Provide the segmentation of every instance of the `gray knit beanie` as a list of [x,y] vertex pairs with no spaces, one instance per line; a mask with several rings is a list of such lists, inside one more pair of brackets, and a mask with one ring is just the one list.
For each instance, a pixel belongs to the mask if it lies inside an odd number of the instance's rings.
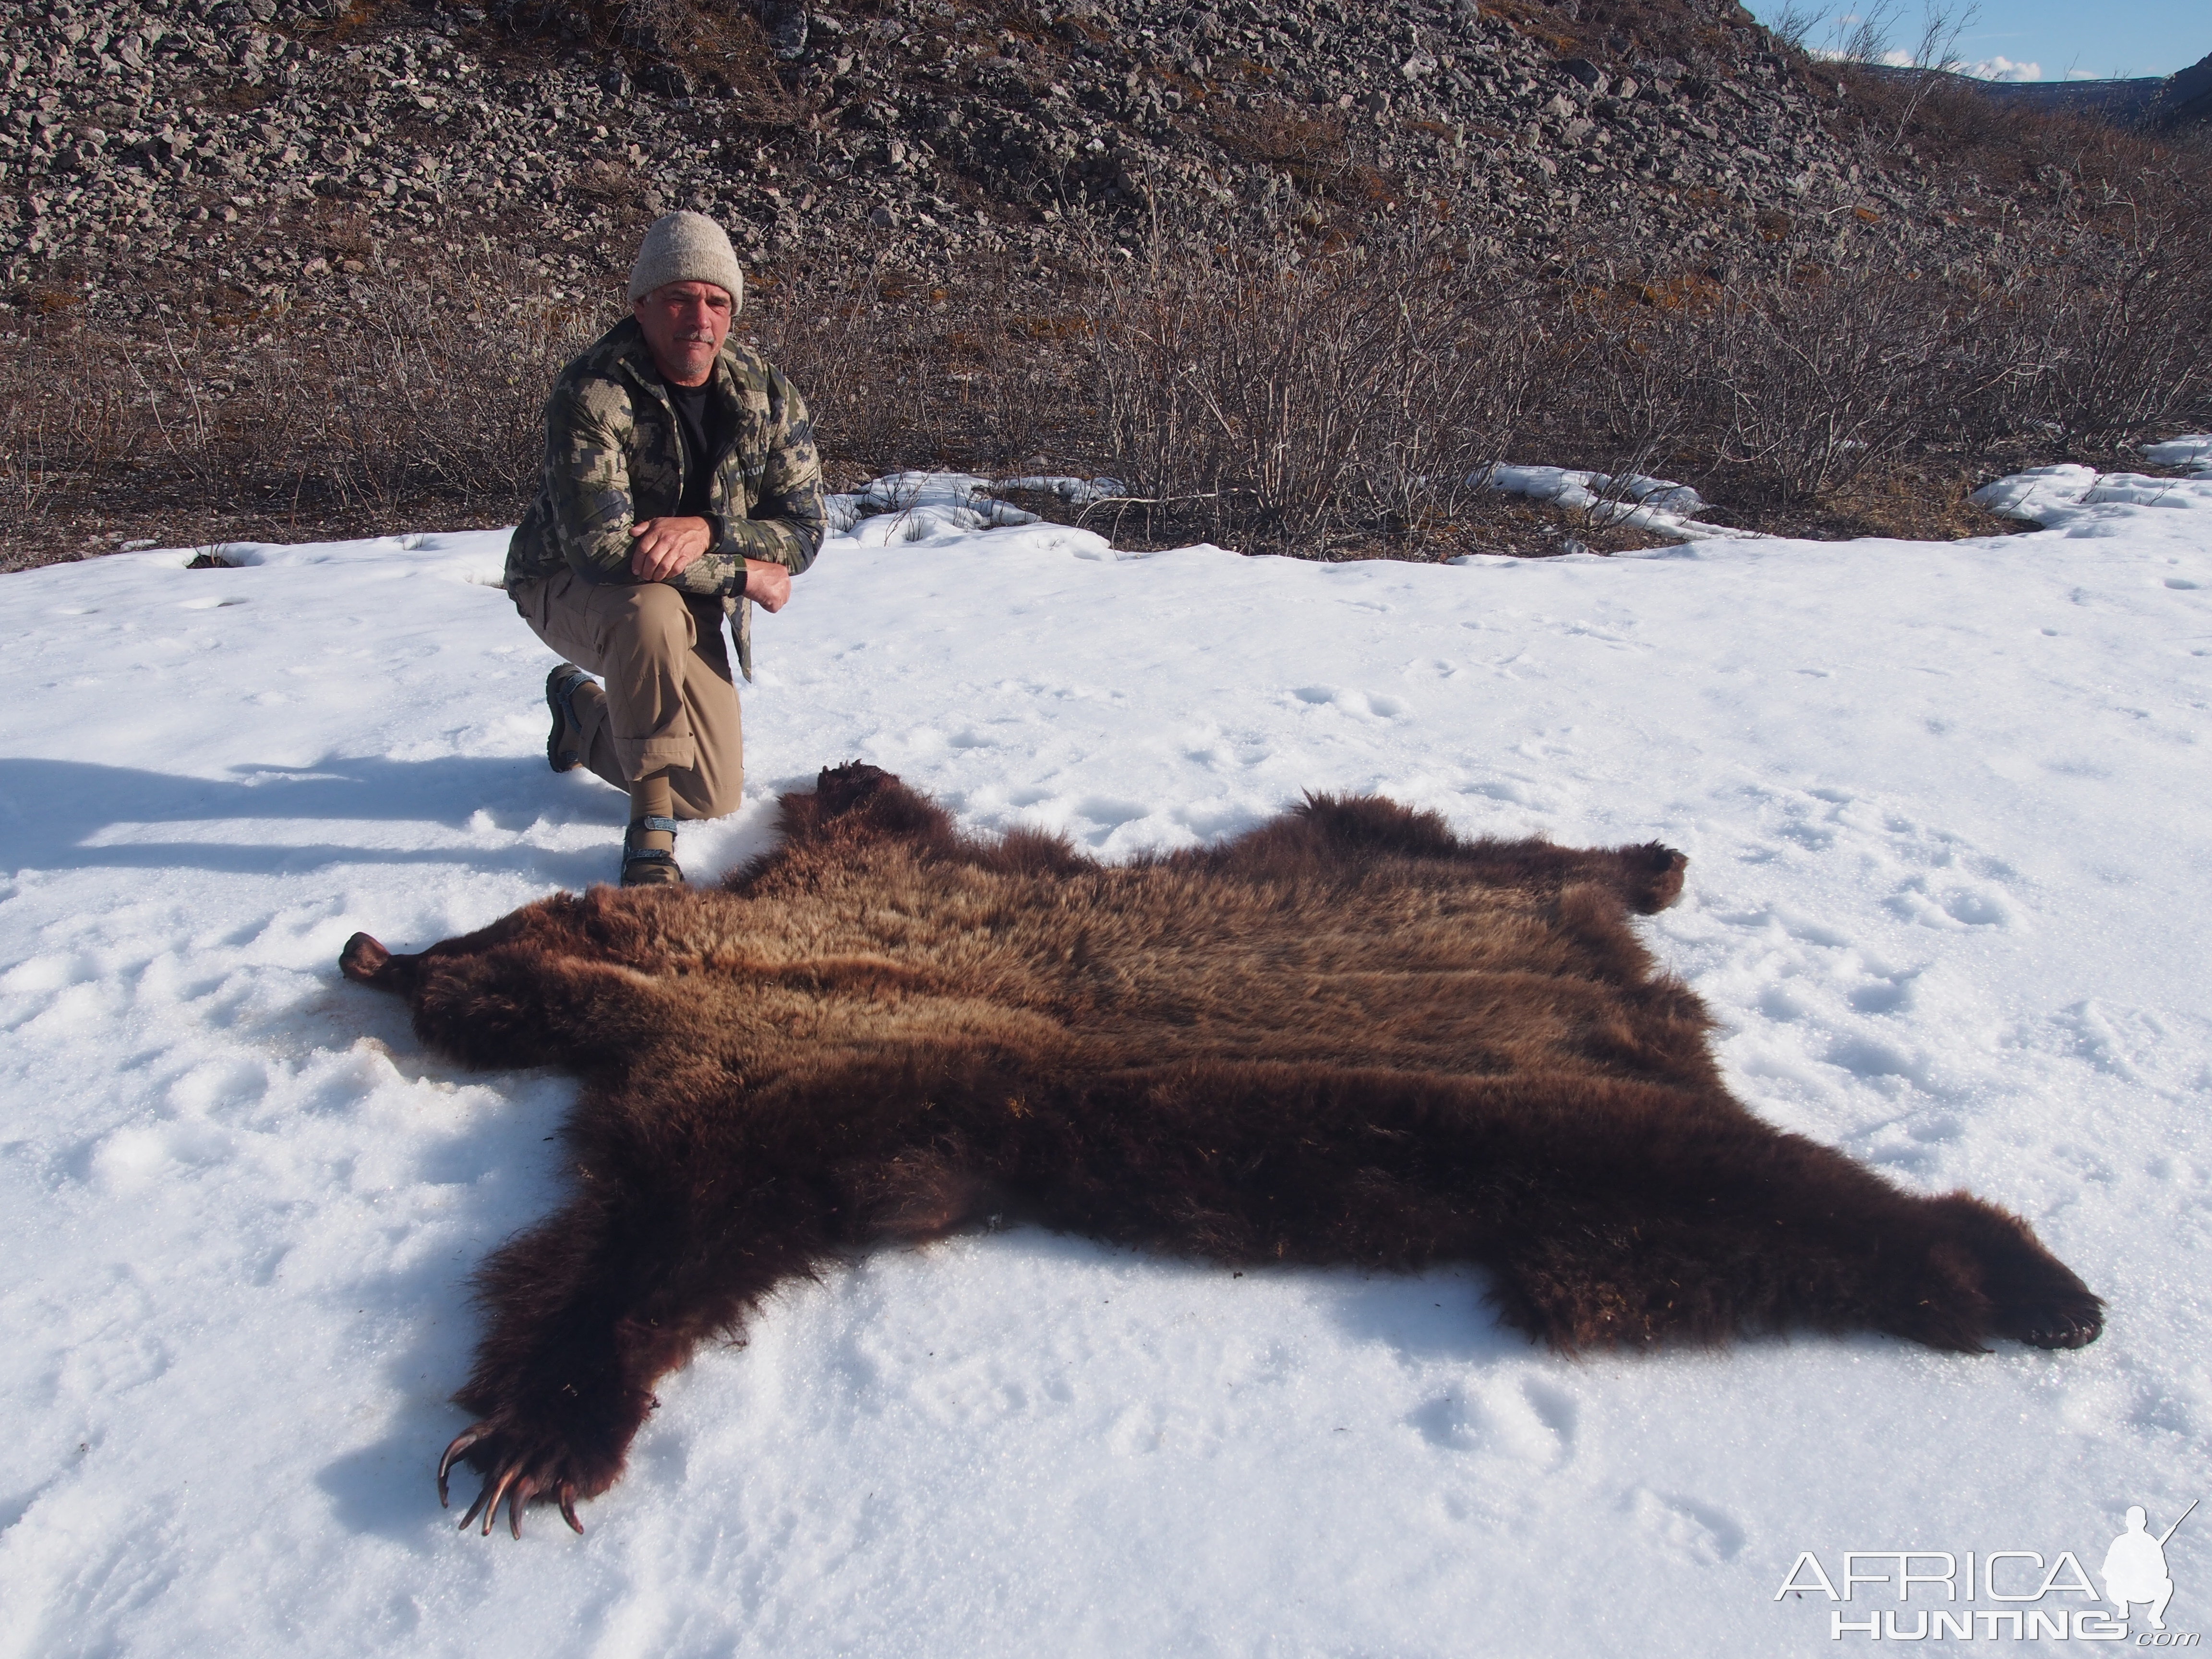
[[629,295],[633,303],[672,282],[698,281],[720,287],[732,296],[733,312],[742,305],[744,280],[741,268],[726,234],[713,219],[696,212],[678,211],[656,219],[645,235],[629,278]]

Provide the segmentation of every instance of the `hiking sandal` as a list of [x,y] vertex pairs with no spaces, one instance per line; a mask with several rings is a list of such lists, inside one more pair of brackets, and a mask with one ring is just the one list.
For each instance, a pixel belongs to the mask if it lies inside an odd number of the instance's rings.
[[545,690],[553,724],[547,742],[547,757],[550,768],[556,774],[573,769],[582,763],[582,734],[573,708],[574,696],[581,686],[591,683],[590,676],[572,662],[561,662],[548,674]]
[[623,842],[621,886],[630,887],[683,884],[684,878],[672,851],[641,848],[635,844],[641,833],[663,832],[673,838],[678,830],[677,819],[650,816],[632,823],[626,830]]

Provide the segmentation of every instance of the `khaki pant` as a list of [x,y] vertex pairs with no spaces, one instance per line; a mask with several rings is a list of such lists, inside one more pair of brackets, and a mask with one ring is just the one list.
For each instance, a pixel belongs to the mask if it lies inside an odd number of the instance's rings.
[[573,702],[582,735],[583,763],[604,781],[625,792],[643,774],[665,768],[678,819],[722,817],[739,806],[743,780],[742,720],[722,631],[723,611],[720,599],[688,596],[663,583],[592,585],[563,573],[514,585],[508,592],[526,623],[547,646],[604,680],[605,697],[579,695]]

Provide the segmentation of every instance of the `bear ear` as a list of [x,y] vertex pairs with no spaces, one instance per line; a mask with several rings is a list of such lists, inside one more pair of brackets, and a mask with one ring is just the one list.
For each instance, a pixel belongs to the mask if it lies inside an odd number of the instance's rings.
[[853,761],[820,771],[813,795],[783,797],[787,845],[818,839],[851,845],[870,841],[896,840],[947,851],[959,839],[949,812],[906,786],[897,775],[866,763]]
[[818,817],[824,820],[842,816],[862,805],[880,791],[901,787],[901,781],[896,775],[855,759],[840,765],[821,769],[817,782],[817,810]]
[[1420,857],[1449,857],[1463,849],[1439,813],[1430,811],[1418,811],[1377,795],[1337,795],[1308,793],[1301,806],[1292,809],[1339,851]]

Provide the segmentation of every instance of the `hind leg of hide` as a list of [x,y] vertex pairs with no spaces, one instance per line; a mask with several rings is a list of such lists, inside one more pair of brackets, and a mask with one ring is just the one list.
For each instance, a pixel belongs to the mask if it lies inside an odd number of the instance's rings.
[[1988,1304],[1987,1334],[2048,1348],[2078,1348],[2095,1340],[2101,1332],[2103,1304],[2072,1271],[2045,1248],[2025,1221],[1961,1191],[1926,1202],[1945,1239],[1945,1248],[1963,1260]]
[[1245,836],[1212,855],[1222,866],[1261,875],[1301,859],[1351,868],[1362,868],[1378,855],[1394,855],[1461,866],[1477,882],[1508,885],[1595,883],[1614,892],[1632,910],[1651,915],[1671,906],[1682,890],[1686,857],[1657,842],[1607,849],[1564,848],[1537,837],[1519,841],[1461,840],[1434,812],[1417,811],[1379,796],[1310,797],[1304,808]]
[[1058,1224],[1220,1260],[1340,1261],[1389,1268],[1468,1259],[1493,1267],[1507,1316],[1558,1348],[1721,1341],[1742,1332],[1791,1328],[1886,1330],[1940,1348],[1975,1352],[1996,1337],[2077,1346],[2097,1335],[2100,1303],[2018,1220],[1961,1194],[1935,1200],[1907,1194],[1839,1152],[1757,1121],[1723,1094],[1620,1080],[1533,1085],[1247,1066],[1194,1068],[1092,1081],[1062,1115],[1069,1141],[1024,1172]]
[[1599,1346],[1722,1341],[1736,1334],[1802,1326],[1832,1331],[1876,1328],[1949,1352],[1984,1352],[1990,1339],[2007,1336],[2045,1346],[2081,1346],[2100,1332],[2102,1303],[2038,1243],[2025,1224],[1962,1194],[1931,1200],[1905,1194],[1830,1150],[1790,1138],[1760,1158],[1758,1182],[1711,1181],[1656,1158],[1648,1172],[1658,1204],[1632,1192],[1603,1206],[1564,1199],[1552,1212],[1529,1215],[1500,1264],[1499,1296],[1506,1317],[1565,1352]]

